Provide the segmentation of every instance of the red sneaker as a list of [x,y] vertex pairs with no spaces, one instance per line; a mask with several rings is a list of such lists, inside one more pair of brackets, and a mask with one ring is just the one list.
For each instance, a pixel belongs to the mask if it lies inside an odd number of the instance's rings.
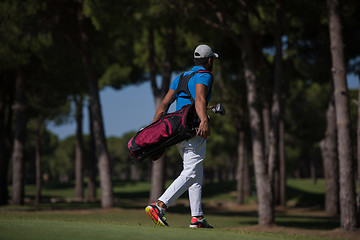
[[168,226],[167,222],[166,221],[165,214],[165,210],[162,208],[158,207],[156,203],[153,203],[151,204],[145,208],[146,213],[147,213],[152,220],[153,220],[156,225],[161,226]]
[[192,217],[189,228],[213,228],[213,226],[211,226],[211,225],[207,223],[206,219],[204,218],[200,220],[198,218],[194,217]]

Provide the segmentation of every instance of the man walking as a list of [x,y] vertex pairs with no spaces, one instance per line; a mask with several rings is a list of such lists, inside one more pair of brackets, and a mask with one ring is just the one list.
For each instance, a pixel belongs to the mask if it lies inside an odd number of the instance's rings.
[[203,173],[203,162],[205,158],[206,150],[206,139],[210,132],[210,127],[208,117],[206,111],[208,103],[211,97],[211,89],[213,78],[211,73],[213,66],[214,57],[218,58],[218,54],[214,53],[212,49],[206,45],[199,45],[194,52],[194,60],[195,66],[189,71],[175,78],[169,90],[155,114],[154,122],[160,119],[166,112],[173,96],[178,88],[179,82],[184,81],[184,78],[190,78],[187,85],[190,96],[182,92],[176,96],[176,111],[188,104],[195,103],[196,112],[200,120],[200,124],[196,136],[186,141],[184,141],[176,145],[183,160],[183,169],[181,173],[167,189],[159,199],[145,208],[145,210],[152,220],[159,226],[168,226],[165,216],[165,210],[178,198],[187,190],[188,190],[192,218],[190,222],[190,228],[213,228],[205,219],[202,209],[201,200]]

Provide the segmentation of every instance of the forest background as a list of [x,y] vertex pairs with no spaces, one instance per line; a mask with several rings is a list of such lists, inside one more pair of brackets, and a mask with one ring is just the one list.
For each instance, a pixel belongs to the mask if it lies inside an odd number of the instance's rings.
[[[149,124],[155,109],[146,108],[146,115],[141,101],[153,102],[157,106],[167,90],[172,79],[179,73],[191,67],[194,47],[203,43],[210,45],[221,57],[215,61],[214,73],[215,81],[212,103],[221,102],[227,110],[226,117],[211,116],[211,132],[205,164],[205,183],[237,181],[237,203],[242,205],[247,197],[256,196],[259,203],[259,225],[268,225],[274,222],[274,205],[286,205],[286,178],[326,178],[325,210],[331,215],[340,216],[342,229],[356,229],[360,203],[355,184],[359,178],[358,150],[359,92],[355,87],[338,91],[336,71],[333,50],[339,48],[343,54],[335,55],[344,65],[342,82],[346,84],[346,76],[359,77],[360,4],[354,0],[345,1],[338,5],[338,1],[299,1],[293,2],[276,0],[240,1],[126,1],[99,1],[95,0],[73,1],[5,0],[0,2],[0,98],[0,171],[0,204],[24,205],[25,196],[24,185],[36,184],[36,195],[33,201],[39,203],[49,200],[41,196],[42,187],[48,184],[74,182],[76,201],[92,201],[97,199],[96,186],[101,188],[100,202],[103,208],[114,207],[116,198],[113,194],[113,181],[148,181],[152,184],[149,201],[156,199],[164,189],[166,180],[175,178],[181,170],[181,161],[175,148],[171,148],[161,160],[155,162],[147,161],[133,165],[128,161],[127,142],[136,131],[128,132],[121,136],[114,136],[111,131],[105,131],[106,119],[114,116],[103,115],[104,102],[100,101],[99,90],[112,88],[118,91],[131,85],[149,83],[153,99],[143,97],[141,91],[121,101],[113,100],[114,111],[126,118],[130,115],[143,125]],[[61,138],[52,132],[55,125],[67,124],[72,121],[76,122],[76,131],[72,136]],[[344,42],[334,45],[331,24],[334,15],[338,16],[341,24],[336,36]],[[344,108],[349,140],[342,146],[343,122],[337,112]],[[337,92],[346,97],[343,105],[339,105]],[[344,159],[341,150],[345,146],[351,154]],[[347,186],[347,201],[342,199],[343,186]],[[127,125],[121,118],[117,122],[118,126]],[[89,114],[84,123],[84,108]]]

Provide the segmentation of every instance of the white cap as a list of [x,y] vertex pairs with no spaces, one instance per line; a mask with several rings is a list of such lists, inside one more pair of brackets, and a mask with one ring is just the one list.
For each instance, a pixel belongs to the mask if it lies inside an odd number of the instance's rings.
[[218,58],[218,54],[214,53],[212,49],[207,45],[200,45],[195,49],[194,54],[194,58],[205,58],[214,57]]

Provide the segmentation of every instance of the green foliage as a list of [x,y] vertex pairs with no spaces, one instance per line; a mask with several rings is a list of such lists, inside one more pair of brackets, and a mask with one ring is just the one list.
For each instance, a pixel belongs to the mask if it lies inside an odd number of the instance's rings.
[[293,170],[301,166],[299,162],[300,158],[304,163],[312,159],[320,159],[319,142],[323,139],[326,125],[325,115],[330,95],[330,90],[327,86],[323,86],[317,83],[307,84],[299,79],[290,83],[287,104],[285,120],[286,122],[286,143],[287,167],[292,174]]
[[[39,130],[40,140],[40,152],[41,156],[40,161],[42,172],[42,178],[45,182],[50,180],[51,174],[54,173],[61,168],[61,164],[58,166],[53,166],[54,157],[54,153],[57,151],[59,143],[58,137],[52,133],[42,126],[40,126],[40,132]],[[33,120],[28,123],[27,141],[25,147],[25,173],[25,183],[35,183],[35,130],[37,124],[40,124]]]
[[137,66],[133,60],[135,56],[134,47],[139,36],[138,23],[134,15],[142,6],[140,1],[131,1],[127,0],[117,1],[112,0],[108,1],[88,0],[83,2],[83,11],[85,16],[91,21],[92,33],[91,37],[92,43],[93,60],[99,72],[99,87],[111,86],[117,89],[119,89],[126,85],[139,82],[144,81],[143,75],[143,71]]
[[0,33],[0,71],[18,67],[20,65],[24,65],[30,62],[31,58],[31,54],[36,54],[44,48],[50,45],[52,41],[52,37],[47,30],[43,21],[37,17],[39,14],[46,9],[46,5],[37,0],[24,1],[16,0],[6,0],[0,2],[0,14],[1,18]]
[[237,155],[237,133],[235,129],[234,125],[230,118],[223,116],[218,115],[214,115],[211,119],[211,134],[207,141],[207,152],[206,159],[204,163],[205,169],[219,168],[220,169],[228,169],[231,171],[236,170],[234,161]]
[[53,156],[48,163],[49,165],[49,173],[48,173],[52,179],[64,179],[59,181],[67,181],[71,179],[73,179],[74,174],[75,160],[75,140],[76,142],[75,136],[73,136],[65,139],[59,142],[59,144],[55,151]]
[[121,66],[117,63],[114,63],[106,69],[106,70],[102,77],[101,77],[99,81],[100,81],[101,87],[112,85],[116,88],[121,88],[119,87],[123,84],[122,83],[126,82],[130,75],[132,70],[130,66]]
[[111,137],[107,139],[107,141],[110,157],[112,163],[113,169],[112,167],[113,174],[112,172],[113,177],[120,179],[121,178],[128,177],[130,176],[126,176],[129,172],[130,162],[127,157],[128,156],[127,143],[127,137],[130,135],[128,134],[121,138],[119,138]]

